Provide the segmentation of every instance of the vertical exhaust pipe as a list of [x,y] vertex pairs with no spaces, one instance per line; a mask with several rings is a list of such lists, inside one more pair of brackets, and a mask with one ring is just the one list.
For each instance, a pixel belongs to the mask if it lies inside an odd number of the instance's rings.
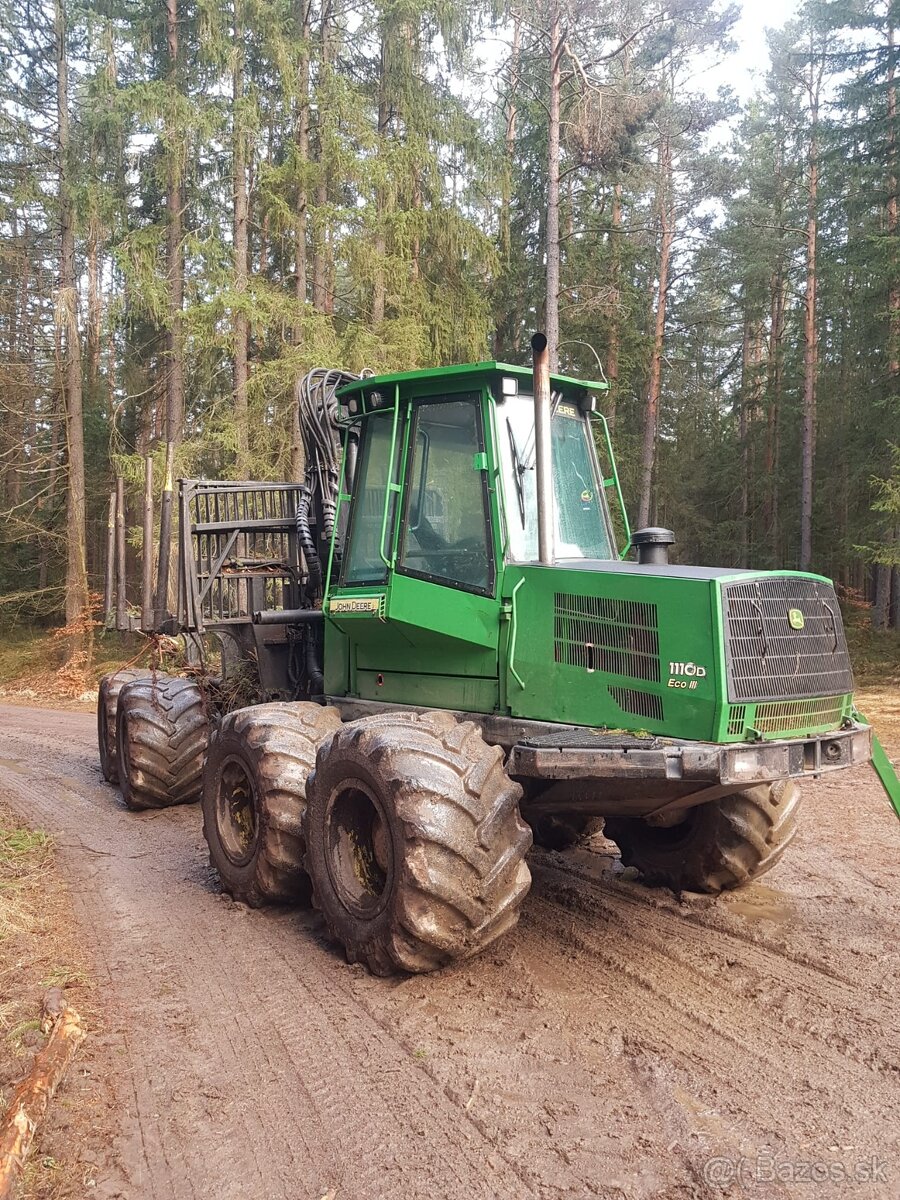
[[532,336],[535,449],[536,488],[538,535],[538,561],[544,565],[552,565],[554,560],[553,493],[551,429],[551,401],[549,355],[547,338],[543,333],[537,332]]

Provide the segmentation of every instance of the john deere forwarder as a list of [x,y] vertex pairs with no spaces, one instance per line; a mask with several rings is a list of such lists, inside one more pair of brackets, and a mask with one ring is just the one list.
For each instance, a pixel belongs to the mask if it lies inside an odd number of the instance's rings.
[[[311,898],[349,958],[379,973],[430,970],[479,951],[515,924],[531,880],[525,857],[533,839],[560,848],[577,840],[595,818],[649,884],[712,892],[745,884],[776,863],[796,830],[800,779],[847,768],[871,758],[871,730],[854,716],[852,674],[838,605],[830,582],[817,575],[668,565],[669,531],[648,528],[629,536],[606,424],[593,399],[606,386],[548,374],[545,338],[536,334],[534,371],[492,362],[374,378],[315,371],[297,388],[308,466],[303,485],[181,481],[178,610],[167,627],[197,645],[212,632],[222,643],[222,675],[216,679],[122,672],[103,681],[98,734],[104,773],[134,809],[202,799],[205,837],[225,890],[251,905]],[[229,681],[250,673],[260,702],[228,712]]]

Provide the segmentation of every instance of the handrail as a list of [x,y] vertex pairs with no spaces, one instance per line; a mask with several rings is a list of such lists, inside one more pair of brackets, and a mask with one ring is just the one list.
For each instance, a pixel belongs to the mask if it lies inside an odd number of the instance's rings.
[[394,482],[395,460],[400,397],[399,392],[399,384],[394,385],[394,408],[390,449],[389,453],[387,479],[380,540],[379,545],[379,555],[388,570],[393,569],[393,561],[384,554],[384,546],[392,495],[402,491],[402,485]]
[[631,530],[622,492],[607,418],[601,413],[597,412],[593,414],[602,423],[606,448],[612,474],[610,479],[603,479],[604,488],[614,485],[626,536],[625,546],[619,553],[620,559],[624,559],[631,548]]
[[512,591],[510,599],[510,628],[508,658],[509,671],[521,689],[525,690],[525,684],[514,667],[515,660],[517,633],[517,610],[516,597],[519,590],[525,582],[525,578],[521,577],[517,582]]

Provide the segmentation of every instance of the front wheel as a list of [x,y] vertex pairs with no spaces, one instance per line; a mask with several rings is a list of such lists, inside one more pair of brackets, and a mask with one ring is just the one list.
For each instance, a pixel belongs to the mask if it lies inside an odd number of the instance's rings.
[[307,868],[313,887],[313,900],[350,962],[360,961],[378,976],[400,971],[427,972],[477,953],[514,926],[531,882],[525,859],[532,835],[518,813],[521,789],[506,773],[500,748],[487,746],[473,722],[457,722],[450,714],[435,712],[400,717],[391,713],[347,724],[321,747],[307,790]]
[[318,745],[342,725],[338,709],[310,703],[270,703],[237,710],[225,717],[211,744],[204,773],[202,806],[203,828],[211,859],[226,892],[251,906],[308,900],[309,887],[304,865],[305,846],[302,823],[306,808],[306,780],[314,764]]
[[618,845],[624,865],[636,867],[647,884],[685,891],[715,893],[745,885],[774,867],[796,833],[800,798],[799,787],[789,779],[752,787],[686,810],[684,819],[675,825],[654,825],[640,818],[607,818],[603,833]]

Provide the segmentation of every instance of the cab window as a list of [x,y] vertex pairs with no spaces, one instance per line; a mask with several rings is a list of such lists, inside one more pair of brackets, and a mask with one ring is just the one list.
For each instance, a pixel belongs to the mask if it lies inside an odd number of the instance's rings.
[[347,545],[342,564],[340,582],[342,586],[381,583],[386,580],[387,568],[381,553],[387,557],[393,525],[396,492],[391,493],[387,523],[382,547],[382,535],[385,499],[388,484],[393,421],[391,413],[372,415],[366,418],[353,489],[353,497]]
[[479,395],[475,394],[420,402],[415,408],[411,436],[404,519],[400,539],[398,569],[403,573],[479,593],[492,594],[494,577],[488,484],[484,458],[485,447]]

